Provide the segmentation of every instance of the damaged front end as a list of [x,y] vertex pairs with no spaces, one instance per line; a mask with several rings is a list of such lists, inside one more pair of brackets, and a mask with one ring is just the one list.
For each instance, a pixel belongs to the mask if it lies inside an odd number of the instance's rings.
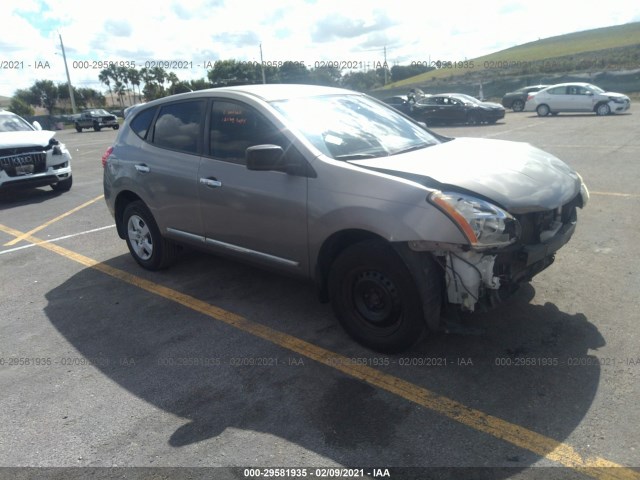
[[536,275],[553,263],[556,251],[569,241],[575,230],[577,219],[576,207],[583,208],[588,199],[588,191],[581,181],[580,193],[567,203],[552,210],[536,211],[518,214],[512,214],[489,202],[465,194],[436,192],[430,195],[429,201],[436,206],[454,222],[468,240],[468,244],[448,244],[420,241],[409,242],[409,248],[415,251],[429,251],[443,267],[447,301],[465,311],[494,306],[516,290],[521,282],[529,281]]

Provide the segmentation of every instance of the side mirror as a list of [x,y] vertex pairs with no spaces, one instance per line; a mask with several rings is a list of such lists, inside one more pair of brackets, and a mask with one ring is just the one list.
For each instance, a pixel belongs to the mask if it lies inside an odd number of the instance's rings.
[[247,169],[259,171],[280,170],[284,167],[284,152],[281,146],[270,144],[264,144],[246,148],[245,155],[246,165]]
[[32,124],[36,130],[41,131],[42,129],[42,127],[38,121],[34,121]]
[[302,162],[297,162],[287,163],[288,158],[281,146],[270,144],[263,144],[246,148],[245,154],[246,166],[248,170],[261,171],[280,171],[292,175],[305,176],[307,173],[306,163]]

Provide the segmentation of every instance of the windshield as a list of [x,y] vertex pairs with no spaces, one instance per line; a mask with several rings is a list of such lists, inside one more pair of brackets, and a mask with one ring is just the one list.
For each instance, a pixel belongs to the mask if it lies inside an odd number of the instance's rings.
[[274,101],[272,105],[298,128],[311,143],[323,153],[332,158],[342,160],[383,157],[427,147],[441,142],[432,134],[393,110],[365,96],[345,94],[346,95],[331,95]]
[[591,90],[596,93],[604,93],[604,90],[601,88],[591,84],[589,84],[588,87]]
[[103,115],[111,115],[111,114],[103,109],[95,109],[91,110],[88,110],[85,112],[90,113],[93,115],[98,115],[102,116]]
[[462,100],[463,102],[470,103],[478,104],[482,103],[481,101],[471,96],[464,94],[454,94],[456,95],[451,95],[455,98]]
[[10,114],[0,114],[0,132],[28,131],[32,131],[35,130],[30,124],[20,117],[16,115]]

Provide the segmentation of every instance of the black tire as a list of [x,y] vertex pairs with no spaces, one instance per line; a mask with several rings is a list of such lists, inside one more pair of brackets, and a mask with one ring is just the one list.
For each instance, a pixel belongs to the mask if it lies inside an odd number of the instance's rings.
[[115,125],[113,128],[114,130],[118,130],[119,129],[119,125]]
[[536,109],[537,115],[541,117],[544,117],[550,114],[550,108],[545,104],[540,104]]
[[95,132],[99,132],[101,129],[101,128],[97,123],[96,125],[94,122],[93,129]]
[[467,116],[466,123],[470,125],[475,125],[480,123],[480,118],[478,114],[474,112],[470,112]]
[[70,190],[72,186],[73,180],[72,176],[69,176],[69,177],[56,183],[50,185],[53,190],[59,192],[65,192]]
[[333,311],[347,333],[358,342],[367,347],[377,351],[391,353],[405,350],[418,341],[426,328],[422,300],[414,278],[400,257],[391,246],[381,241],[369,240],[349,246],[338,256],[331,268],[328,281],[329,293]]
[[175,259],[179,250],[177,245],[162,236],[152,214],[142,201],[134,201],[126,206],[123,214],[122,225],[127,245],[131,254],[138,264],[144,268],[152,271],[167,268]]
[[525,104],[524,101],[517,99],[519,100],[514,100],[511,107],[514,112],[522,112],[524,109]]
[[606,116],[610,114],[611,110],[608,104],[606,103],[601,103],[596,106],[595,111],[596,115],[601,116]]
[[80,126],[76,124],[75,127],[75,128],[78,133],[82,133],[83,130],[81,126],[80,128]]

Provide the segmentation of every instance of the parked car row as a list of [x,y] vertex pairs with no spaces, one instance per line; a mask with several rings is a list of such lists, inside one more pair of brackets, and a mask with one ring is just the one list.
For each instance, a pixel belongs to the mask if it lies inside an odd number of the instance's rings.
[[473,125],[486,123],[491,124],[503,119],[505,115],[505,109],[502,105],[491,102],[485,102],[468,95],[459,93],[444,93],[433,95],[429,94],[417,96],[413,95],[390,97],[382,101],[419,121],[425,122],[429,125],[440,123],[468,124]]

